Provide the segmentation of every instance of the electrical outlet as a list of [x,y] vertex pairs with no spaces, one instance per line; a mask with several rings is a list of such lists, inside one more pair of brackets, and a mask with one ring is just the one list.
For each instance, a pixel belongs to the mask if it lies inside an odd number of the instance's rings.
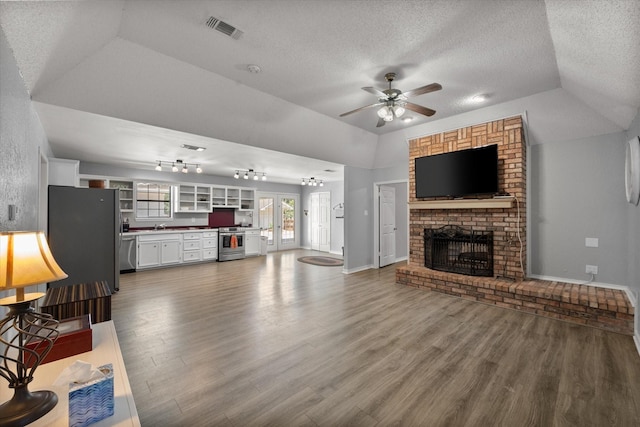
[[586,273],[589,274],[598,274],[598,267],[593,265],[586,265]]
[[598,247],[599,245],[599,239],[597,238],[591,238],[587,237],[586,239],[585,237],[585,246],[588,247]]

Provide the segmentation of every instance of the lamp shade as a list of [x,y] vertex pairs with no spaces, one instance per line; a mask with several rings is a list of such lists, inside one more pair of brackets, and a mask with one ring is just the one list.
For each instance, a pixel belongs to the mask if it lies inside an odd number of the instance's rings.
[[32,285],[64,279],[68,276],[59,266],[52,255],[45,236],[43,232],[1,232],[0,237],[0,291],[7,289],[28,287]]

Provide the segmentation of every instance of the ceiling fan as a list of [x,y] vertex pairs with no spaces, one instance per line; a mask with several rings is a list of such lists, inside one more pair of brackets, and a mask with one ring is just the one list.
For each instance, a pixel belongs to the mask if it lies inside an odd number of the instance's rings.
[[387,122],[393,121],[394,118],[402,116],[407,109],[426,116],[432,116],[437,111],[407,101],[408,97],[416,96],[442,89],[440,84],[434,83],[405,92],[401,92],[400,90],[391,88],[391,82],[396,78],[396,73],[389,73],[385,74],[385,78],[389,84],[389,88],[384,90],[379,90],[372,87],[363,87],[362,89],[378,97],[378,102],[341,114],[340,118],[356,112],[375,107],[380,107],[377,112],[379,119],[376,127],[381,127]]

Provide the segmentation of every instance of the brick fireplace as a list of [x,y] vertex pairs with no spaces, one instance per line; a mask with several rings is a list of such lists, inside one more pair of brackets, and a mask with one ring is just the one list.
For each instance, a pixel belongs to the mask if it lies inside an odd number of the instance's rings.
[[[406,266],[396,268],[396,283],[440,292],[476,301],[528,312],[534,314],[588,325],[632,335],[634,309],[623,291],[582,285],[526,279],[526,249],[527,245],[526,178],[526,147],[522,117],[517,116],[414,139],[409,142],[409,258]],[[498,180],[500,193],[509,194],[510,198],[470,200],[420,199],[415,198],[414,160],[418,157],[433,155],[484,146],[498,144]],[[425,267],[425,232],[442,227],[457,227],[482,233],[491,232],[493,239],[493,277],[476,277],[432,269]]]

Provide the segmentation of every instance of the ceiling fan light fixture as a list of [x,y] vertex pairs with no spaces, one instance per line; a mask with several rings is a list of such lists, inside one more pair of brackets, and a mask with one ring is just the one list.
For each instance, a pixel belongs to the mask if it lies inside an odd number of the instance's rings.
[[382,106],[377,112],[378,117],[383,118],[383,119],[389,115],[390,111],[390,109],[386,106]]
[[382,119],[386,122],[392,122],[394,117],[393,114],[390,110],[388,114]]
[[395,116],[399,118],[400,117],[405,113],[405,109],[403,106],[399,105],[395,105],[393,108],[393,109]]

